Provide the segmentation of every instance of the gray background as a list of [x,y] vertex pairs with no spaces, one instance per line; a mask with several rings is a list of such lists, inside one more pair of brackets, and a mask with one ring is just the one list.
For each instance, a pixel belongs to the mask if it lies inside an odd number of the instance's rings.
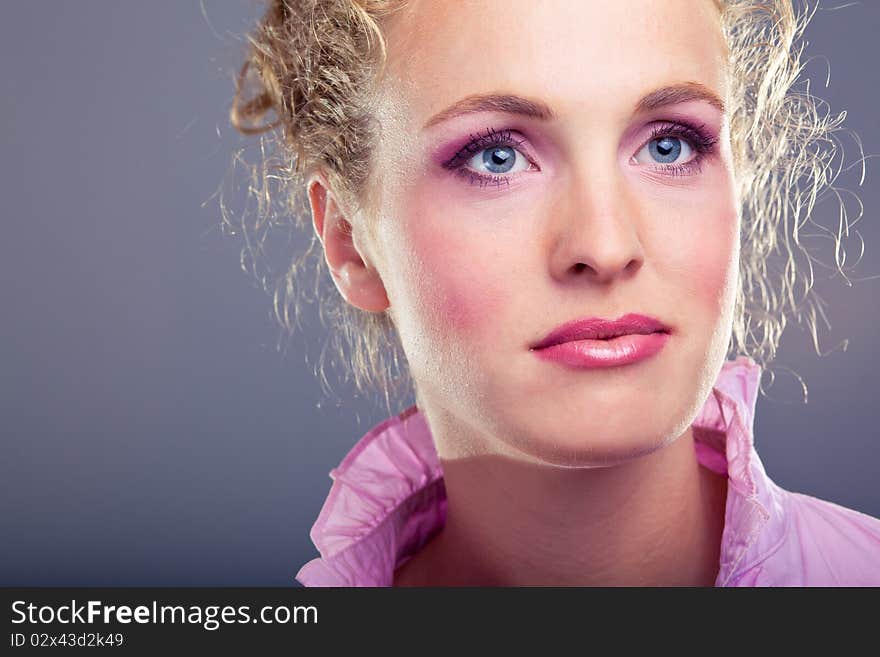
[[[381,404],[353,398],[350,385],[324,396],[311,367],[324,342],[321,324],[308,320],[284,357],[274,349],[279,333],[270,316],[270,300],[238,266],[239,241],[221,234],[215,191],[227,173],[234,148],[247,142],[227,125],[233,73],[242,59],[242,35],[261,12],[258,2],[82,2],[6,2],[0,11],[0,55],[3,71],[0,183],[4,207],[0,243],[0,410],[3,454],[0,464],[0,585],[292,585],[299,566],[317,554],[307,535],[331,484],[327,473],[364,432],[387,415]],[[758,407],[755,442],[770,475],[781,485],[880,517],[876,399],[880,363],[873,343],[880,323],[876,279],[848,288],[840,280],[816,282],[833,327],[819,332],[823,351],[848,338],[849,348],[818,359],[806,332],[791,323],[776,364],[798,372],[809,385],[809,404],[802,405],[796,380],[783,374]],[[832,83],[825,89],[826,62],[810,64],[815,91],[848,114],[847,125],[862,138],[865,154],[880,154],[878,62],[880,58],[880,3],[863,2],[839,11],[819,11],[808,33],[808,54],[829,57]],[[871,158],[863,188],[855,175],[841,178],[841,184],[857,190],[866,207],[859,228],[868,248],[854,278],[876,275],[880,261],[878,159]],[[825,225],[834,225],[836,205],[824,203]],[[815,255],[832,263],[830,245]],[[859,154],[849,140],[847,163]]]

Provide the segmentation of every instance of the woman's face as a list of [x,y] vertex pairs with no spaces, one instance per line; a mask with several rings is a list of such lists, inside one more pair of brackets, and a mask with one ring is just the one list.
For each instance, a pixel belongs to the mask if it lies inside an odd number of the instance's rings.
[[[500,441],[537,460],[563,465],[603,465],[655,450],[685,433],[708,395],[726,355],[738,278],[739,222],[726,117],[708,94],[726,99],[725,48],[719,13],[712,0],[642,0],[557,3],[528,0],[484,0],[450,3],[416,1],[388,27],[388,73],[380,96],[382,133],[376,164],[378,174],[377,265],[422,404],[483,440]],[[560,324],[583,316],[614,320],[631,312],[657,317],[672,330],[664,348],[654,356],[629,365],[597,369],[574,368],[538,358],[529,348]],[[472,102],[471,111],[460,114],[447,110],[460,100],[485,94],[514,95],[488,109]]]

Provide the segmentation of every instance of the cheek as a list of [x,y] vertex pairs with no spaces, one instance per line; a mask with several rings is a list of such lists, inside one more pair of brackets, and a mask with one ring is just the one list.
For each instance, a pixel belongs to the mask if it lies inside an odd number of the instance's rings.
[[423,324],[421,330],[441,339],[474,341],[481,334],[498,330],[497,322],[503,322],[506,300],[512,292],[505,287],[505,266],[499,260],[502,256],[493,249],[484,235],[479,236],[461,231],[454,232],[436,221],[422,221],[410,227],[408,240],[412,266],[407,275],[410,281],[418,281],[412,288],[417,314]]
[[492,270],[485,265],[486,256],[476,243],[456,239],[452,240],[433,237],[429,230],[415,239],[415,249],[422,266],[422,277],[427,284],[419,290],[422,309],[438,332],[462,336],[472,336],[481,332],[498,314],[503,304],[504,293]]
[[713,198],[705,203],[698,215],[689,218],[687,222],[690,229],[681,234],[687,235],[687,239],[679,244],[684,258],[681,262],[681,270],[686,280],[682,287],[689,291],[712,316],[720,317],[732,302],[737,281],[739,252],[738,233],[738,216],[736,210],[729,201],[729,195],[722,198]]

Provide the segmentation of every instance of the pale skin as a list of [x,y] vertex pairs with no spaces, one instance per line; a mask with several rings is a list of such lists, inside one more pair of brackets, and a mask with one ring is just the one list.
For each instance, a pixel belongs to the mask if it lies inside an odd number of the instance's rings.
[[[458,1],[454,12],[444,3],[416,1],[388,27],[388,67],[376,109],[383,128],[377,158],[375,239],[365,230],[365,216],[346,213],[320,171],[310,177],[308,188],[314,223],[337,289],[350,304],[369,312],[389,312],[399,333],[416,386],[418,406],[427,419],[441,460],[449,503],[446,527],[395,572],[394,585],[711,585],[716,583],[728,481],[697,463],[691,424],[708,396],[727,354],[737,283],[740,219],[725,110],[703,97],[646,107],[638,102],[657,89],[681,84],[726,99],[725,45],[715,3],[710,0],[641,0],[564,3],[506,0]],[[608,369],[575,369],[537,359],[528,347],[564,321],[584,317],[615,319],[630,312],[655,316],[673,329],[664,350],[645,361]],[[509,93],[547,105],[554,117],[542,119],[502,110],[472,112],[424,127],[436,114],[468,95]],[[487,129],[506,133],[513,141],[471,151],[450,170],[450,158]],[[676,132],[681,124],[698,127],[715,141],[699,161],[690,133]],[[657,127],[667,129],[652,140],[679,146],[677,160],[660,162],[648,146]],[[500,147],[513,164],[508,170],[488,169],[485,156]],[[492,184],[473,184],[475,173],[491,177]]]

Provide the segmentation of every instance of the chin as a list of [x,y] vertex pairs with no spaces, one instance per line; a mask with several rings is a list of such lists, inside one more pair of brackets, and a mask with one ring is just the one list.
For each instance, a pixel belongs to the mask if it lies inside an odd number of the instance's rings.
[[559,431],[548,430],[547,426],[537,435],[520,435],[511,446],[533,461],[553,466],[578,468],[614,466],[652,453],[666,446],[683,432],[658,433],[656,423],[651,428],[640,425],[627,430],[606,430],[600,433],[592,426],[577,430],[570,426],[560,427]]

